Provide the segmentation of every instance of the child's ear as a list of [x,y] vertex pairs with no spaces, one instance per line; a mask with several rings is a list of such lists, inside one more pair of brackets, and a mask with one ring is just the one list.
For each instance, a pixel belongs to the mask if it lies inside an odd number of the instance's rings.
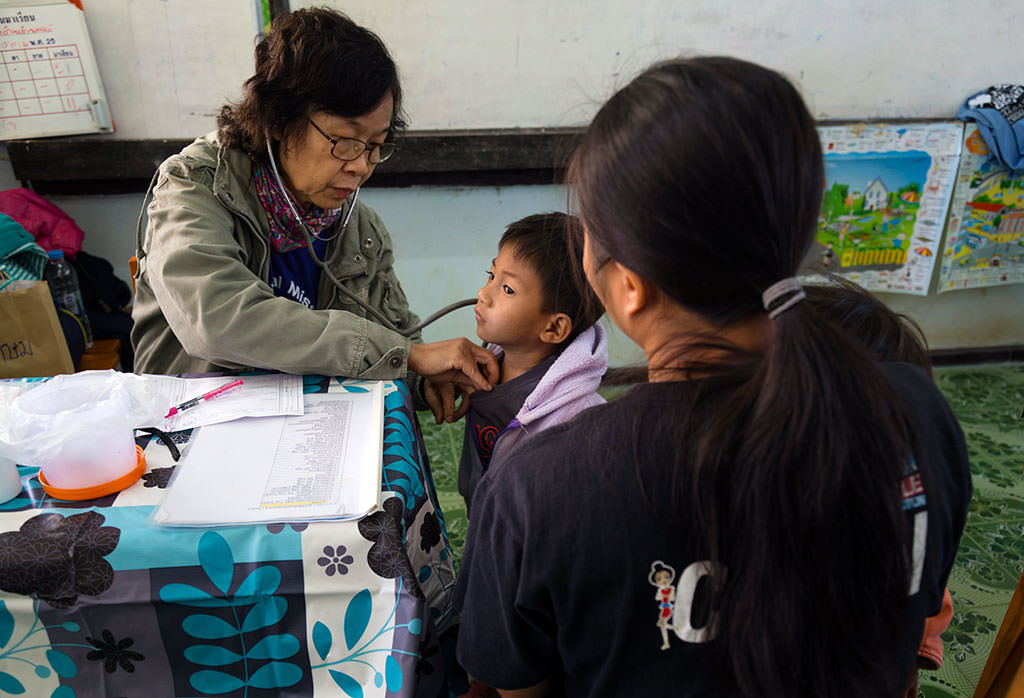
[[570,334],[572,330],[572,321],[569,316],[563,313],[555,313],[550,316],[547,324],[541,332],[539,337],[542,342],[550,344],[561,344]]

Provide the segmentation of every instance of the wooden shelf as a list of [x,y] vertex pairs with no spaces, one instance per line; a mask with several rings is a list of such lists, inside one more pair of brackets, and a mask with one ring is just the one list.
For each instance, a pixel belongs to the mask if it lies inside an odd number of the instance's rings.
[[[397,187],[418,185],[477,186],[561,183],[568,160],[584,130],[583,126],[562,128],[436,130],[409,131],[398,139],[399,151],[393,158],[379,167],[366,185],[372,187]],[[192,139],[119,139],[105,134],[70,137],[6,141],[15,177],[37,193],[55,195],[98,195],[144,192],[155,170],[164,159],[180,151]],[[925,123],[949,121],[953,118],[901,118],[897,119],[819,120],[817,125]]]
[[[582,128],[441,131],[410,131],[398,139],[399,151],[391,160],[380,166],[368,182],[368,186],[465,185],[552,184],[560,181],[566,163],[582,132]],[[15,177],[28,187],[41,194],[60,195],[95,195],[144,192],[155,170],[164,159],[180,151],[191,139],[117,139],[101,135],[8,141],[6,145]]]

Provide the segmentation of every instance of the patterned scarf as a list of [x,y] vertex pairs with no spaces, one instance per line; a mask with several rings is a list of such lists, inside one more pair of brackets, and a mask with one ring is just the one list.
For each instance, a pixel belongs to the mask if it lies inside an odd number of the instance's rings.
[[[277,182],[269,165],[254,162],[253,166],[258,197],[267,215],[270,226],[270,237],[274,250],[281,253],[306,246],[301,228],[285,198],[291,196]],[[335,209],[324,209],[312,204],[306,212],[296,204],[303,222],[309,229],[312,235],[316,235],[333,226],[342,214],[343,206]]]

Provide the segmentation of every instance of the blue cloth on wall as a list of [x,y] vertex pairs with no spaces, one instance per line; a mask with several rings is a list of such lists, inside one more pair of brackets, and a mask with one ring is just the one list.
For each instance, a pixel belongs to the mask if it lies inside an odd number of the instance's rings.
[[958,119],[975,121],[986,144],[993,156],[1003,165],[1013,171],[1024,171],[1024,86],[1011,84],[997,84],[977,93],[968,98],[956,114]]

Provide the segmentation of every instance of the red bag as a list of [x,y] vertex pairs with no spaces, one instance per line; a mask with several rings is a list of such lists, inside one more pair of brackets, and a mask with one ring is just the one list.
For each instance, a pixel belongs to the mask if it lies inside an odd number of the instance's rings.
[[22,225],[27,231],[33,235],[37,243],[47,251],[61,249],[67,257],[74,258],[81,248],[85,233],[72,218],[55,205],[25,187],[0,191],[0,211],[6,214]]

